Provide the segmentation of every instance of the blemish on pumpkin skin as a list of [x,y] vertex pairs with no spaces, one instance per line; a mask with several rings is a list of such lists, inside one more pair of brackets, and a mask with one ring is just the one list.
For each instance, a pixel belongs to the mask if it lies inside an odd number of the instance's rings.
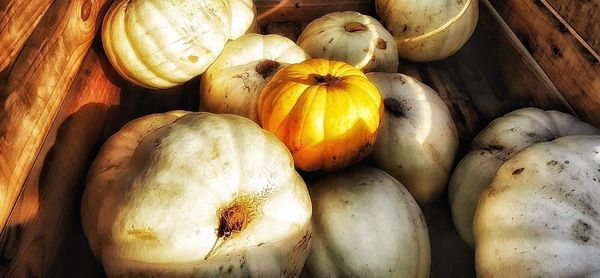
[[397,100],[393,98],[387,98],[385,99],[384,100],[384,104],[385,110],[389,112],[393,115],[398,118],[406,116],[405,115],[405,113],[403,105]]
[[137,229],[133,228],[129,230],[127,230],[127,235],[132,235],[139,239],[143,240],[154,241],[158,239],[158,238],[153,230],[149,228],[145,229]]
[[199,60],[198,56],[193,55],[189,55],[191,56],[188,56],[188,60],[193,63],[195,63]]
[[589,224],[579,219],[572,227],[572,234],[576,241],[580,241],[578,242],[584,243],[588,242],[592,233],[592,226]]
[[487,195],[490,198],[492,198],[504,192],[508,189],[508,186],[505,185],[505,186],[496,185],[488,188]]
[[518,175],[521,174],[524,170],[524,168],[520,168],[515,170],[512,172],[513,177],[514,175]]

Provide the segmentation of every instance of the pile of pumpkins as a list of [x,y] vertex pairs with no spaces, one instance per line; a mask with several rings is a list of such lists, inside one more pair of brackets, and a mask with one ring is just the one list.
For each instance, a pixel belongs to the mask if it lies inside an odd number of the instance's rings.
[[[257,34],[256,11],[253,0],[116,0],[103,21],[102,40],[108,59],[125,80],[152,89],[172,88],[202,73],[200,112],[176,111],[150,115],[132,121],[106,141],[90,169],[82,204],[82,223],[89,245],[109,276],[305,276],[428,277],[431,258],[427,226],[418,204],[439,199],[448,184],[454,222],[465,241],[475,247],[477,273],[482,276],[547,275],[572,276],[600,274],[600,135],[600,131],[568,114],[531,108],[522,109],[495,120],[474,140],[472,150],[451,173],[458,147],[458,133],[446,105],[429,86],[398,72],[399,57],[419,62],[443,59],[457,52],[472,34],[478,18],[477,1],[375,0],[376,10],[383,24],[374,18],[351,11],[328,14],[308,24],[296,43],[282,36]],[[307,186],[302,176],[314,171],[326,172]]]

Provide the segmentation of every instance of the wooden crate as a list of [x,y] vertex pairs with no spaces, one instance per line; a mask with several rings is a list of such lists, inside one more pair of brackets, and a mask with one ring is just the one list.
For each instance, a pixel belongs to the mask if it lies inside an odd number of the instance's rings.
[[[129,120],[152,113],[176,109],[197,110],[199,79],[195,79],[182,86],[163,92],[150,91],[127,83],[118,76],[105,57],[97,33],[102,18],[112,0],[0,0],[0,277],[100,277],[105,276],[101,266],[92,255],[81,229],[79,208],[87,169],[102,143]],[[401,62],[400,72],[416,77],[435,89],[448,106],[459,130],[461,147],[459,159],[477,133],[494,118],[517,108],[533,106],[570,112],[600,128],[600,5],[600,1],[538,0],[480,0],[480,23],[471,39],[457,54],[443,61],[428,63]],[[427,219],[432,247],[432,277],[474,276],[473,251],[460,240],[453,227],[447,197],[437,202],[422,207]],[[373,15],[373,1],[361,0],[320,1],[314,0],[272,1],[256,0],[262,32],[282,34],[295,39],[308,21],[332,11],[354,10]]]

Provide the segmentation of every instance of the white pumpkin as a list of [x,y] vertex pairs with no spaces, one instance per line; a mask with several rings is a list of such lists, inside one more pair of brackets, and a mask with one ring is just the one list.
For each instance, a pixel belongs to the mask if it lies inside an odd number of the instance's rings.
[[200,110],[218,113],[232,113],[248,118],[258,123],[259,122],[257,109],[259,94],[277,70],[285,65],[302,62],[308,58],[304,51],[292,41],[284,37],[277,35],[246,34],[236,40],[228,42],[220,56],[209,68],[202,78],[200,93]]
[[400,58],[422,62],[443,59],[457,52],[471,36],[477,24],[479,13],[478,0],[375,0],[376,12],[379,16],[383,24],[395,38]]
[[96,257],[100,259],[108,276],[150,276],[154,277],[175,276],[214,276],[219,275],[272,277],[299,275],[309,250],[311,206],[307,188],[295,170],[291,155],[285,146],[272,135],[247,119],[233,115],[218,115],[207,113],[170,112],[148,116],[132,121],[114,135],[104,144],[90,170],[82,204],[82,221],[85,234]]
[[354,168],[329,176],[311,185],[310,192],[313,203],[313,242],[303,273],[312,277],[428,277],[430,266],[430,243],[426,224],[420,208],[407,190],[395,179],[379,169],[360,165]]
[[298,45],[314,58],[343,61],[366,72],[376,71],[394,73],[398,71],[398,55],[395,41],[389,32],[374,18],[351,11],[344,12],[334,12],[317,19],[308,24],[298,39]]
[[586,123],[582,122],[571,115],[556,111],[546,111],[535,108],[524,108],[512,112],[491,122],[475,139],[472,145],[471,150],[460,162],[453,173],[449,183],[449,197],[454,223],[460,235],[469,245],[473,246],[473,218],[480,195],[490,184],[499,167],[506,161],[524,148],[543,142],[547,142],[563,136],[574,135],[600,134],[599,130]]
[[378,137],[371,155],[376,166],[382,169],[400,181],[411,193],[418,202],[428,202],[434,200],[444,191],[459,143],[457,130],[447,107],[434,90],[415,79],[401,74],[375,73],[368,73],[367,77],[379,90],[384,100],[385,112]]
[[230,39],[234,40],[247,33],[252,33],[258,31],[258,25],[256,19],[256,8],[254,4],[254,0],[229,0],[230,12],[231,18]]
[[[204,72],[220,53],[233,32],[237,35],[241,32],[250,28],[247,24],[252,24],[254,13],[249,13],[249,0],[232,0],[232,6],[225,0],[196,1],[192,0],[119,0],[114,2],[105,16],[102,29],[102,38],[104,49],[110,62],[121,76],[134,84],[152,89],[164,89],[173,87],[183,83]],[[232,23],[232,12],[239,17]],[[238,16],[243,12],[246,16]]]
[[508,160],[497,172],[493,181],[487,190],[482,194],[475,218],[474,226],[476,245],[476,269],[479,277],[600,277],[600,136],[570,136],[557,139],[551,142],[538,144],[523,150]]

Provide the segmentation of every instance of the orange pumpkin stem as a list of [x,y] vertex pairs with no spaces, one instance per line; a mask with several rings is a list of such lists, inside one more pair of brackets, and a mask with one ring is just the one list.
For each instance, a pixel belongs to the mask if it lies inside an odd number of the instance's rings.
[[258,73],[265,79],[273,75],[280,66],[279,62],[267,59],[257,64],[256,68],[255,68]]
[[350,22],[344,26],[344,29],[348,32],[368,31],[368,27],[365,25],[361,23],[357,22]]
[[339,86],[342,80],[340,77],[334,76],[330,74],[325,75],[327,76],[317,75],[313,75],[313,76],[318,84],[330,87],[334,87]]

